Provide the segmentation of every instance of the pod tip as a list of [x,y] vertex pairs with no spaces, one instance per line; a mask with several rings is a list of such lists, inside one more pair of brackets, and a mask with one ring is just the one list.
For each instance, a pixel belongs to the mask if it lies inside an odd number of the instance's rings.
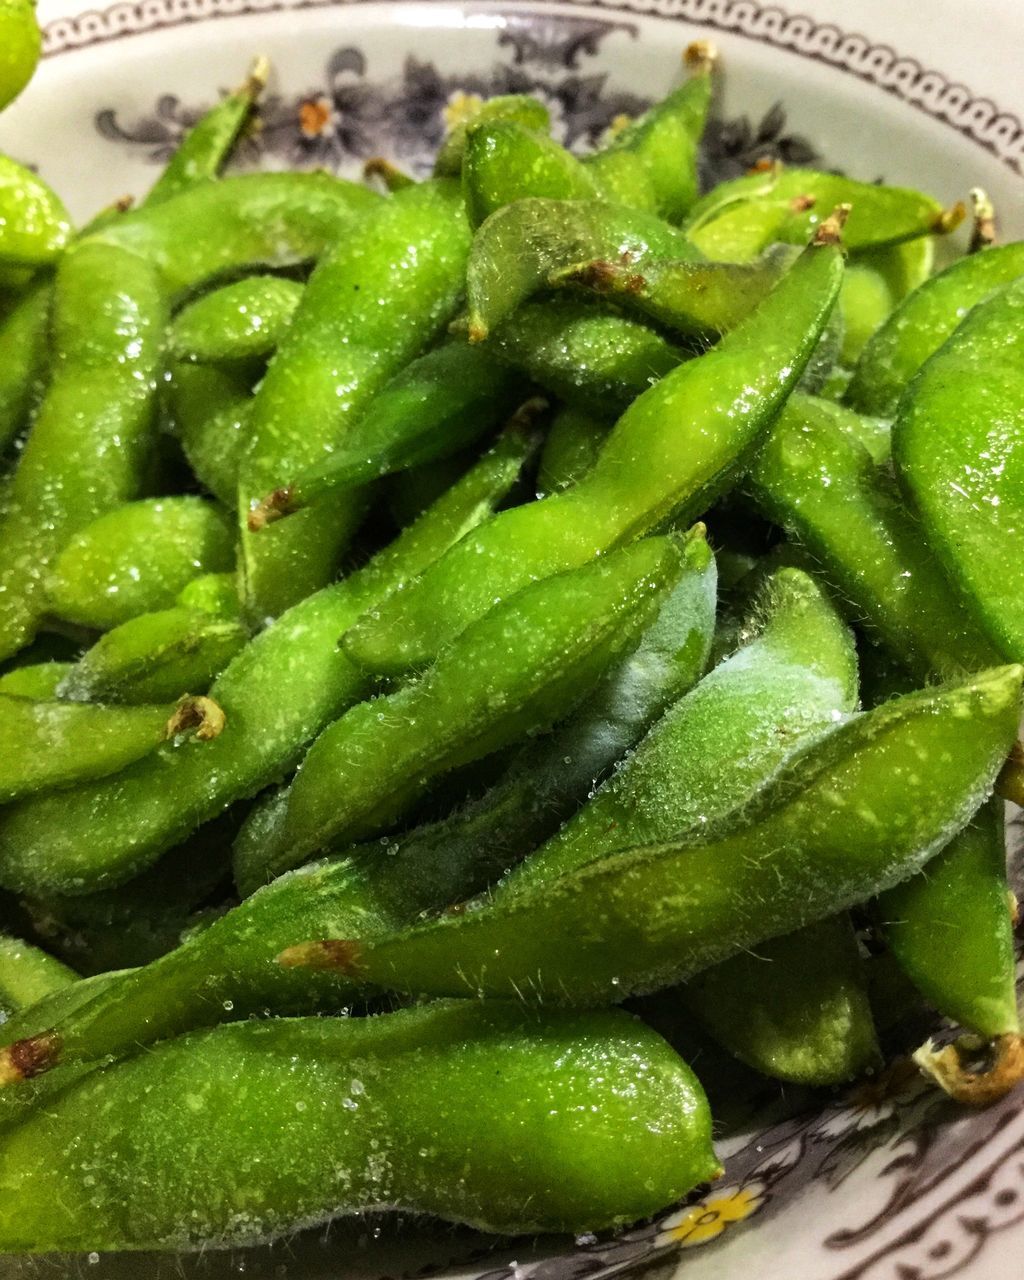
[[253,59],[246,78],[238,92],[248,96],[254,101],[259,97],[265,88],[269,78],[271,66],[269,59],[264,55],[259,55]]
[[60,1057],[61,1039],[57,1032],[52,1030],[19,1040],[0,1050],[0,1088],[25,1081],[46,1072],[56,1065]]
[[851,204],[843,203],[836,206],[830,215],[818,225],[812,243],[816,246],[836,245],[840,243],[842,230],[849,216],[851,209]]
[[[964,1038],[938,1050],[930,1039],[913,1054],[914,1062],[954,1100],[968,1106],[983,1108],[999,1101],[1024,1078],[1024,1038],[1012,1033],[997,1037],[989,1045],[981,1046],[972,1038]],[[977,1068],[970,1064],[970,1058],[978,1056],[979,1048],[985,1048],[991,1060]]]
[[995,244],[997,240],[994,205],[984,188],[976,187],[969,192],[973,223],[969,251],[974,252]]
[[250,532],[257,533],[267,525],[273,523],[297,509],[293,486],[284,486],[273,490],[251,508],[247,517],[247,527]]
[[966,207],[962,201],[958,201],[949,208],[941,211],[935,218],[932,229],[935,234],[949,234],[959,226],[966,216]]
[[682,57],[684,65],[691,73],[706,74],[712,71],[719,59],[719,51],[716,45],[710,40],[701,39],[693,41],[685,47]]
[[203,696],[186,695],[179,700],[166,726],[166,737],[171,738],[189,732],[199,741],[208,741],[218,737],[225,727],[227,722],[226,716],[219,704],[209,697]]

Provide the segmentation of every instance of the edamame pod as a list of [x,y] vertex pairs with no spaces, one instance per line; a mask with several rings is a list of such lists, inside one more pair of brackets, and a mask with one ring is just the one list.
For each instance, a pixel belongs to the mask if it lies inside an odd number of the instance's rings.
[[189,581],[204,572],[225,572],[234,566],[234,547],[230,520],[211,503],[194,496],[139,500],[117,508],[73,535],[57,560],[47,586],[50,610],[66,620],[97,629],[108,629],[146,612],[168,608]]
[[0,111],[19,95],[33,75],[41,52],[42,38],[36,15],[35,4],[30,0],[5,0],[0,16]]
[[239,621],[177,606],[168,609],[137,615],[103,635],[72,668],[58,688],[59,698],[76,702],[149,703],[175,699],[186,694],[205,694],[216,678],[247,644],[248,633]]
[[804,368],[837,296],[842,270],[834,223],[828,233],[806,250],[759,309],[708,353],[679,367],[636,400],[615,425],[594,466],[581,481],[564,493],[506,512],[442,559],[397,601],[371,611],[344,641],[350,656],[371,671],[397,673],[427,663],[445,642],[523,582],[580,564],[604,550],[637,537],[672,516],[682,521],[699,514],[725,489],[771,423]]
[[310,944],[283,954],[282,963],[326,966],[376,986],[428,994],[469,992],[556,1003],[594,1004],[673,984],[768,938],[812,923],[906,879],[963,827],[988,793],[1017,729],[1023,668],[1013,665],[980,673],[967,681],[898,698],[852,720],[795,754],[747,809],[671,844],[624,851],[533,892],[391,935]]
[[847,404],[862,413],[893,417],[904,389],[923,364],[949,338],[969,310],[996,289],[1024,275],[1024,242],[989,249],[953,263],[910,294],[865,346],[844,397]]
[[70,968],[37,947],[5,934],[0,934],[0,1035],[4,1034],[11,1017],[55,991],[60,991],[78,980],[78,975]]
[[467,132],[462,170],[462,188],[468,216],[472,227],[478,227],[497,209],[527,197],[544,197],[562,200],[599,200],[603,194],[601,184],[578,159],[545,133],[510,120],[495,120],[471,126]]
[[221,618],[235,620],[239,619],[240,609],[234,573],[207,573],[192,579],[181,591],[175,603],[185,609],[207,613]]
[[283,267],[319,258],[341,235],[377,209],[383,199],[368,188],[320,173],[257,173],[197,185],[169,199],[127,213],[91,236],[86,243],[103,243],[129,251],[147,260],[158,272],[165,287],[174,296],[185,295],[208,281],[229,273],[264,267]]
[[555,299],[547,303],[526,303],[491,336],[487,347],[546,390],[606,422],[624,412],[635,398],[680,365],[688,357],[647,325],[573,300]]
[[0,660],[31,642],[46,606],[44,585],[54,562],[72,535],[100,516],[137,495],[153,441],[154,409],[167,302],[153,268],[134,254],[110,245],[83,241],[64,254],[57,276],[54,309],[54,373],[17,466],[9,508],[0,525]]
[[337,647],[337,638],[376,600],[418,572],[488,515],[514,483],[535,442],[516,431],[508,435],[408,530],[352,577],[308,599],[248,644],[214,683],[209,692],[226,714],[227,724],[219,737],[196,750],[190,743],[169,744],[144,761],[103,782],[81,786],[54,799],[44,798],[10,807],[0,815],[0,884],[33,894],[88,892],[126,882],[234,801],[251,796],[295,767],[307,742],[366,692],[366,681]]
[[[437,180],[406,189],[381,204],[363,225],[340,240],[312,273],[291,329],[271,363],[254,399],[250,442],[240,481],[239,505],[243,520],[264,495],[345,444],[348,428],[386,382],[431,341],[452,316],[463,287],[470,235],[457,185],[448,180]],[[256,536],[243,528],[241,561],[246,605],[254,619],[270,618],[327,584],[336,574],[341,553],[363,511],[362,497],[354,495],[318,505]]]
[[[265,86],[269,68],[265,59],[258,58],[253,63],[248,76],[240,87],[226,96],[199,119],[185,134],[167,165],[146,196],[144,204],[151,207],[217,176],[250,118],[254,106]],[[97,125],[102,129],[102,115]]]
[[567,407],[555,415],[547,432],[538,471],[538,490],[540,496],[546,496],[568,488],[583,476],[595,462],[609,431],[605,423],[578,409]]
[[[711,1146],[710,1112],[699,1084],[683,1062],[656,1033],[621,1011],[536,1016],[521,1008],[461,1001],[363,1019],[318,1019],[242,1024],[184,1038],[78,1082],[8,1133],[0,1159],[0,1179],[10,1191],[0,1210],[0,1248],[20,1252],[65,1249],[220,1246],[263,1239],[342,1213],[393,1204],[502,1232],[601,1229],[644,1217],[720,1171]],[[216,1116],[217,1142],[207,1140]],[[168,1158],[187,1149],[191,1159]]]
[[187,460],[199,482],[226,507],[233,509],[237,501],[238,478],[252,432],[252,376],[248,371],[177,363],[171,369],[169,395],[174,426]]
[[173,358],[199,363],[220,363],[271,357],[287,331],[303,296],[303,284],[281,277],[256,275],[225,285],[201,297],[181,310],[171,323],[169,344]]
[[920,516],[924,536],[990,639],[1005,658],[1024,658],[1024,341],[1024,279],[1007,286],[972,311],[948,341],[925,364],[906,390],[893,427],[893,460],[899,483]]
[[[396,929],[483,888],[545,838],[629,748],[670,700],[691,685],[703,668],[714,622],[715,568],[702,531],[694,531],[684,545],[684,573],[634,653],[607,676],[579,710],[552,734],[521,749],[502,777],[486,794],[444,820],[419,828],[382,849],[372,846],[282,875],[175,950],[105,991],[87,1008],[33,1029],[54,1031],[53,1052],[66,1062],[128,1053],[137,1046],[218,1022],[241,1019],[258,1012],[301,1013],[337,1010],[341,1001],[359,995],[355,987],[346,993],[334,975],[285,969],[275,962],[279,951],[310,935]],[[131,895],[159,866],[115,894]]]
[[0,693],[25,698],[47,701],[56,700],[58,686],[72,668],[73,664],[56,661],[48,661],[16,667],[0,676]]
[[550,117],[547,108],[535,98],[522,94],[500,95],[473,103],[469,110],[449,131],[438,151],[434,166],[434,177],[460,177],[462,169],[468,132],[471,127],[495,121],[508,120],[532,130],[547,131],[550,125]]
[[1006,858],[1002,804],[993,799],[980,812],[972,823],[932,860],[924,871],[880,896],[875,912],[889,947],[918,990],[944,1015],[987,1038],[1019,1033],[1011,907],[1006,875]]
[[478,343],[559,272],[582,260],[596,257],[628,262],[639,273],[650,259],[696,257],[695,251],[682,234],[657,216],[611,204],[590,201],[529,198],[501,208],[491,215],[475,234],[466,270],[469,340]]
[[594,684],[610,664],[636,643],[683,569],[680,549],[672,539],[654,537],[564,575],[556,575],[524,588],[467,629],[424,676],[392,695],[359,704],[321,734],[307,754],[283,802],[276,806],[273,835],[258,822],[243,830],[235,847],[235,879],[244,894],[331,843],[348,843],[386,829],[434,777],[555,724]]
[[945,212],[935,199],[911,189],[860,182],[842,175],[801,168],[780,168],[770,172],[749,174],[718,185],[692,208],[683,229],[690,240],[712,260],[743,261],[757,256],[773,242],[803,244],[819,223],[839,204],[850,205],[850,214],[842,235],[848,252],[885,246],[926,235],[951,231],[966,215],[962,205]]
[[35,268],[54,262],[70,242],[72,231],[69,214],[57,194],[33,172],[7,156],[0,154],[0,267]]
[[28,422],[31,412],[42,393],[42,385],[48,366],[48,336],[52,290],[50,281],[32,287],[0,322],[0,456],[4,453]]
[[156,748],[168,735],[168,725],[174,709],[168,706],[141,706],[130,708],[75,706],[8,695],[0,695],[0,802],[5,803],[36,792],[49,790],[116,773]]
[[[939,672],[982,668],[996,660],[996,653],[951,588],[924,543],[919,526],[906,509],[893,484],[851,432],[851,420],[837,415],[829,404],[808,397],[794,396],[780,415],[745,483],[764,513],[798,539],[821,565],[859,621],[866,624],[904,664],[922,679]],[[866,424],[873,438],[878,424]]]
[[346,434],[344,444],[325,459],[302,473],[296,481],[276,490],[259,504],[249,522],[270,521],[383,475],[454,454],[492,430],[508,413],[508,405],[522,396],[524,381],[486,352],[454,340],[414,360],[382,389]]
[[844,336],[841,355],[843,364],[852,368],[872,336],[881,326],[898,303],[927,279],[931,272],[934,259],[934,236],[928,236],[878,249],[863,250],[849,262],[840,304],[844,322]]

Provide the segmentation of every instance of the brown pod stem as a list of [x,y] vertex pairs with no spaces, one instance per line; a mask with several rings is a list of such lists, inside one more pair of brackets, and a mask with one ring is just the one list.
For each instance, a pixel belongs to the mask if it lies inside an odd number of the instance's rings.
[[978,1053],[979,1043],[975,1038],[964,1038],[941,1049],[936,1049],[931,1039],[915,1052],[913,1061],[955,1101],[971,1107],[985,1108],[1001,1100],[1024,1078],[1024,1040],[1019,1034],[1007,1034],[996,1038],[987,1048],[992,1060],[978,1070],[968,1064],[968,1059]]
[[61,1043],[60,1036],[54,1031],[47,1031],[17,1041],[0,1050],[0,1088],[25,1081],[48,1071],[59,1062]]
[[218,703],[206,696],[187,695],[180,699],[166,725],[166,736],[170,738],[189,732],[199,741],[208,741],[218,737],[225,727],[227,722],[225,713]]
[[971,188],[970,196],[973,224],[971,238],[969,244],[969,252],[973,253],[991,246],[997,242],[994,205],[986,192],[980,187]]

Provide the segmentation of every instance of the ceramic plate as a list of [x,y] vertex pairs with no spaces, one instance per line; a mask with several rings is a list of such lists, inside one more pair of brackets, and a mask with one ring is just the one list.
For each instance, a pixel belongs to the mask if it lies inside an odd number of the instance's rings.
[[[818,0],[810,14],[746,0],[604,0],[600,3],[441,3],[340,3],[335,0],[142,0],[87,10],[81,0],[39,0],[47,53],[35,85],[0,122],[0,147],[38,167],[82,218],[127,192],[143,192],[190,123],[263,52],[274,60],[261,131],[238,158],[243,167],[327,166],[352,175],[374,154],[423,173],[442,133],[478,97],[523,90],[543,98],[565,143],[589,148],[620,113],[632,113],[679,81],[681,49],[695,37],[713,38],[721,48],[725,83],[704,155],[707,178],[731,176],[770,156],[928,188],[948,203],[979,183],[994,196],[1006,236],[1024,236],[1024,92],[1018,64],[1024,17],[1015,0],[972,4]],[[1024,1093],[978,1116],[955,1111],[898,1061],[885,1076],[844,1096],[784,1099],[720,1143],[728,1172],[709,1194],[615,1239],[500,1241],[383,1216],[301,1236],[274,1248],[182,1259],[142,1256],[0,1262],[3,1275],[327,1277],[461,1276],[503,1280],[571,1280],[648,1272],[699,1280],[1012,1280],[1024,1273]]]

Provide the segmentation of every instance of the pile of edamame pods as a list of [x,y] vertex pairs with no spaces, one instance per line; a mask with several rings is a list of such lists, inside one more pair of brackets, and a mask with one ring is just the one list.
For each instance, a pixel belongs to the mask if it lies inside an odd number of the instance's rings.
[[998,244],[988,200],[976,190],[971,248],[958,256],[949,235],[965,212],[904,188],[771,164],[701,193],[698,154],[717,69],[707,46],[693,46],[680,88],[580,157],[553,139],[543,104],[517,95],[486,100],[443,141],[432,176],[416,182],[381,160],[363,184],[319,173],[220,174],[255,107],[265,67],[199,121],[143,201],[118,202],[76,230],[56,193],[12,159],[0,158],[0,887],[0,1251],[183,1249],[257,1242],[339,1214],[394,1206],[499,1232],[600,1231],[643,1219],[719,1175],[708,1099],[679,1050],[715,1070],[719,1050],[774,1080],[828,1088],[881,1069],[879,1037],[893,1009],[927,1004],[968,1036],[918,1058],[955,1098],[984,1105],[1023,1075],[1002,800],[1024,800],[1018,731],[1024,656],[1024,244]]

